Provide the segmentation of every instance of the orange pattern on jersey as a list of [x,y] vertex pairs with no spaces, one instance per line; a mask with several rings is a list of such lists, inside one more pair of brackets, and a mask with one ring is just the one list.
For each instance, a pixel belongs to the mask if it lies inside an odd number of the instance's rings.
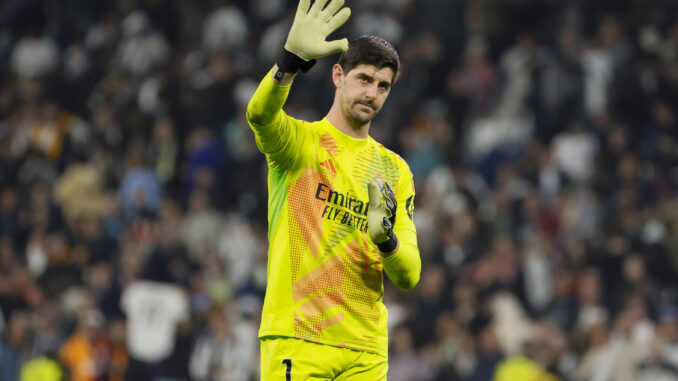
[[[356,157],[353,169],[353,177],[360,179],[362,186],[367,187],[367,184],[375,178],[379,178],[389,183],[394,189],[397,194],[397,187],[399,176],[399,169],[396,161],[397,155],[387,152],[381,152],[376,146],[358,153]],[[381,150],[386,150],[382,148]]]
[[321,332],[331,326],[341,322],[345,320],[345,315],[343,312],[328,318],[325,318],[323,314],[318,314],[309,319],[303,320],[296,315],[295,316],[295,337],[310,341],[323,342],[320,338]]
[[[318,296],[303,304],[300,308],[304,316],[309,318],[305,320],[295,313],[295,331],[299,338],[311,339],[325,329],[344,320],[344,314],[342,313],[326,318],[322,312],[334,306],[344,304],[344,297],[341,289],[335,289],[327,293]],[[339,254],[335,256],[315,268],[293,284],[293,299],[297,302],[321,292],[342,285],[344,278],[344,264]]]
[[300,306],[300,309],[304,316],[308,318],[331,308],[335,306],[340,305],[344,303],[344,298],[343,294],[341,290],[336,290],[320,295],[317,297],[312,299],[305,303]]
[[357,346],[355,345],[351,345],[344,343],[343,343],[336,346],[343,348],[347,348],[360,351],[373,351],[376,346],[377,345],[367,345],[364,347]]
[[293,284],[293,297],[296,302],[329,288],[339,286],[344,281],[344,264],[341,259],[340,255],[336,255],[309,272]]
[[340,322],[344,320],[344,313],[339,313],[341,314],[338,314],[323,320],[315,325],[312,329],[317,333],[319,333],[327,328]]
[[326,149],[329,154],[334,157],[337,156],[338,152],[341,150],[335,139],[328,133],[325,133],[320,137],[319,142],[320,146]]
[[355,270],[346,270],[346,278],[345,285],[349,285],[362,284],[366,286],[359,289],[349,286],[343,287],[344,295],[347,301],[344,306],[346,310],[366,320],[374,323],[378,323],[380,316],[378,305],[381,298],[382,288],[382,264],[379,256],[376,252],[372,257],[367,242],[367,234],[363,232],[360,241],[356,238],[346,246],[346,251],[352,260],[347,266],[354,266],[360,268]]
[[318,251],[321,240],[323,227],[321,214],[325,204],[325,202],[309,196],[315,194],[315,190],[319,182],[329,183],[325,176],[315,170],[309,166],[302,175],[290,187],[288,194],[290,212],[289,214],[290,238],[292,242],[291,249],[291,257],[292,279],[295,279],[302,258],[306,249],[309,249],[314,259],[317,258]]
[[328,243],[326,250],[326,253],[330,253],[334,251],[335,247],[343,241],[347,236],[355,231],[355,228],[339,224],[334,226],[329,236]]
[[376,339],[365,339],[358,337],[357,337],[353,339],[355,340],[367,342],[372,344],[376,344],[377,343]]
[[346,248],[346,250],[353,262],[361,266],[362,272],[367,273],[371,271],[371,261],[368,255],[369,247],[366,241],[363,241],[362,249],[361,249],[359,240],[353,240]]

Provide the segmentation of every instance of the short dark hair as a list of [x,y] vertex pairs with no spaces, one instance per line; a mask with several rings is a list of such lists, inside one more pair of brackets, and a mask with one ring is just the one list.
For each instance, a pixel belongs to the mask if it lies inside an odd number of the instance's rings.
[[400,62],[398,54],[393,46],[387,41],[380,37],[372,35],[357,37],[349,43],[349,49],[342,54],[339,59],[338,64],[342,67],[343,71],[347,73],[358,65],[363,64],[375,66],[378,70],[389,66],[393,71],[393,76],[392,85],[396,82],[399,74]]

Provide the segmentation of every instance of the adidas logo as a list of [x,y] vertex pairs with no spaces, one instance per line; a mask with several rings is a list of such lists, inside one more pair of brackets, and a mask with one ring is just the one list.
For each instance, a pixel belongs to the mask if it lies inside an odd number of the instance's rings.
[[331,159],[327,159],[327,160],[320,163],[320,165],[331,171],[332,173],[336,175],[337,173],[337,172],[334,165],[332,160]]

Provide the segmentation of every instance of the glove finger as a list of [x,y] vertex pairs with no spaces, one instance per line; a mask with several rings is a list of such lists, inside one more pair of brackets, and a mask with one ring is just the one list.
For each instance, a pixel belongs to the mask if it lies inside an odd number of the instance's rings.
[[392,186],[387,182],[384,183],[384,184],[385,186],[385,190],[383,191],[387,192],[387,196],[388,194],[391,198],[394,194]]
[[328,0],[315,0],[313,6],[312,4],[311,8],[308,14],[314,16],[320,14]]
[[389,183],[385,183],[384,193],[386,197],[394,201],[395,203],[395,198],[393,190]]
[[326,21],[329,21],[345,3],[345,0],[332,0],[327,6],[321,13],[321,17]]
[[395,204],[392,199],[388,198],[386,198],[385,203],[390,212],[392,213],[392,212],[395,208]]
[[[329,29],[329,34],[335,30],[345,23],[351,15],[351,11],[349,7],[345,7],[342,9],[328,21],[327,26]],[[348,40],[346,44],[348,46]],[[344,51],[348,49],[347,47]]]
[[388,230],[386,231],[392,231],[393,227],[392,223],[391,222],[388,218],[384,217],[382,221],[383,226]]
[[368,189],[370,208],[374,208],[378,207],[381,203],[381,190],[378,183],[374,180],[368,184]]
[[397,201],[392,197],[388,197],[389,203],[387,204],[392,214],[395,215],[397,210]]
[[332,54],[346,51],[348,48],[348,41],[345,37],[344,39],[325,42],[324,45],[323,49],[325,53],[324,55],[328,55]]
[[389,183],[385,183],[384,194],[386,198],[389,202],[387,202],[387,205],[392,211],[396,209],[397,205],[397,202],[392,188]]
[[310,0],[300,0],[297,10],[296,17],[301,17],[306,15],[309,11],[310,4]]
[[394,194],[393,189],[389,183],[385,183],[384,191],[383,191],[385,198],[385,203],[388,209],[388,217],[392,224],[396,223],[395,222],[397,211],[397,201]]

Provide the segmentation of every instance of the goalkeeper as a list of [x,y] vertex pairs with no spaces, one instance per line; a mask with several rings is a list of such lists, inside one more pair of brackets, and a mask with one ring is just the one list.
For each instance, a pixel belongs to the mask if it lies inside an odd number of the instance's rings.
[[[393,47],[383,39],[371,36],[357,38],[349,44],[347,40],[326,41],[327,36],[346,22],[350,14],[349,8],[342,8],[344,1],[301,0],[284,48],[277,63],[261,82],[248,106],[247,119],[255,134],[258,147],[266,156],[269,168],[268,189],[269,244],[267,286],[260,330],[262,380],[385,380],[388,366],[387,311],[383,303],[383,271],[400,289],[409,290],[419,281],[421,265],[413,220],[414,183],[409,168],[402,158],[382,146],[369,136],[370,123],[380,110],[398,76],[399,58]],[[314,122],[304,122],[290,117],[282,109],[297,71],[307,72],[318,58],[343,52],[331,71],[335,87],[334,102],[324,119]]]

